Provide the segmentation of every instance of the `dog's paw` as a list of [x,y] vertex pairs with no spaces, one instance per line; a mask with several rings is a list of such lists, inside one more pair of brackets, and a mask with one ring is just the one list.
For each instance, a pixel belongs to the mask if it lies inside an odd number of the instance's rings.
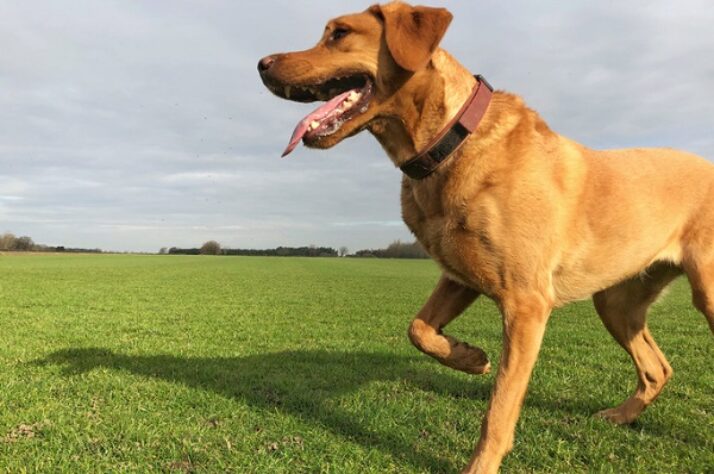
[[608,409],[597,412],[594,416],[598,417],[615,424],[619,425],[623,425],[632,423],[637,417],[640,413],[633,413],[621,406],[614,408]]
[[489,361],[485,361],[487,362],[476,364],[467,367],[462,371],[475,375],[481,375],[489,373],[491,369],[491,365]]
[[490,373],[491,365],[485,352],[481,349],[470,345],[470,344],[461,342],[458,346],[462,356],[457,359],[454,368],[470,374],[479,375]]

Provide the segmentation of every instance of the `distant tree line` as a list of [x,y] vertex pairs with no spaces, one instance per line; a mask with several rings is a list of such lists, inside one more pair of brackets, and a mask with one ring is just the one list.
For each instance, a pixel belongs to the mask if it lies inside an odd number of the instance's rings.
[[241,256],[293,256],[316,257],[338,257],[338,251],[332,248],[328,247],[305,246],[301,247],[279,247],[272,249],[239,249],[221,248],[217,242],[210,241],[203,244],[201,248],[184,248],[170,247],[166,253],[173,255],[218,255]]
[[294,256],[317,257],[338,257],[338,251],[333,248],[327,247],[304,246],[302,247],[278,247],[274,249],[261,250],[245,249],[225,249],[224,252],[225,255],[276,256]]
[[392,243],[385,249],[378,249],[360,250],[349,256],[357,257],[388,258],[406,258],[410,259],[429,258],[429,256],[423,248],[417,241],[408,243],[397,240]]
[[13,233],[5,233],[0,236],[0,251],[31,251],[38,247],[29,236],[16,237]]
[[405,243],[397,240],[384,249],[359,250],[353,254],[349,254],[347,247],[341,247],[337,250],[331,247],[304,246],[300,247],[279,247],[272,249],[238,249],[222,248],[218,242],[213,240],[205,242],[200,248],[180,248],[174,247],[168,248],[164,247],[160,249],[159,254],[182,255],[217,255],[240,256],[292,256],[315,257],[336,257],[377,258],[430,258],[418,242]]
[[[343,246],[338,249],[330,247],[319,247],[314,245],[298,247],[286,247],[282,246],[272,249],[236,249],[224,248],[215,240],[206,241],[200,248],[190,248],[164,247],[160,249],[159,254],[184,255],[217,255],[240,256],[291,256],[314,257],[343,257],[366,258],[430,258],[418,242],[403,242],[397,239],[384,249],[368,249],[349,254],[347,247]],[[35,243],[31,237],[27,236],[18,237],[11,233],[0,234],[0,251],[64,252],[69,253],[102,253],[102,249],[94,249],[76,248],[61,246],[51,246]]]
[[11,251],[26,252],[30,251],[35,252],[61,252],[84,253],[102,253],[101,249],[70,248],[62,246],[51,246],[40,244],[36,244],[30,236],[22,236],[18,237],[11,233],[7,232],[0,235],[0,251]]

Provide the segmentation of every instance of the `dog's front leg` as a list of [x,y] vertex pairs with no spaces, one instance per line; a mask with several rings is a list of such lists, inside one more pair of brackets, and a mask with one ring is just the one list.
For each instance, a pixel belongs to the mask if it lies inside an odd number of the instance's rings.
[[546,325],[552,306],[545,297],[537,293],[510,298],[501,302],[500,306],[503,316],[503,347],[495,385],[481,429],[481,436],[470,463],[464,472],[470,474],[486,474],[497,473],[502,459],[512,448],[515,427],[525,395],[529,379],[539,351]]
[[432,294],[409,327],[409,338],[416,347],[423,352],[433,357],[441,363],[449,367],[472,374],[480,374],[487,373],[490,368],[490,364],[484,351],[442,333],[442,328],[459,315],[478,297],[479,292],[455,282],[443,275]]

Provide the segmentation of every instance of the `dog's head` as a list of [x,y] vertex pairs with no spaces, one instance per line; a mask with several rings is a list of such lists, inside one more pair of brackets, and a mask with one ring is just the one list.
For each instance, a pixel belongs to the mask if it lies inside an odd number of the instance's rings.
[[361,13],[338,17],[328,22],[322,37],[316,46],[304,51],[270,55],[260,60],[258,66],[261,78],[268,89],[281,98],[302,102],[325,101],[322,105],[299,122],[283,155],[290,153],[302,140],[309,147],[328,148],[366,128],[377,119],[389,115],[404,86],[428,67],[431,58],[453,17],[446,9],[414,6],[399,2],[394,2],[386,5],[375,5]]

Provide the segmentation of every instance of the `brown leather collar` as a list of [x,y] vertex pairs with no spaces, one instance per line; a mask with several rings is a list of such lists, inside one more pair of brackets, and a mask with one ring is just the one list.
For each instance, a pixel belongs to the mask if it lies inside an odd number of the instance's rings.
[[430,175],[444,161],[457,150],[468,136],[475,131],[489,106],[493,90],[492,86],[480,75],[475,75],[477,82],[470,96],[456,115],[442,131],[430,142],[425,151],[406,162],[400,168],[406,175],[413,179],[420,180]]

